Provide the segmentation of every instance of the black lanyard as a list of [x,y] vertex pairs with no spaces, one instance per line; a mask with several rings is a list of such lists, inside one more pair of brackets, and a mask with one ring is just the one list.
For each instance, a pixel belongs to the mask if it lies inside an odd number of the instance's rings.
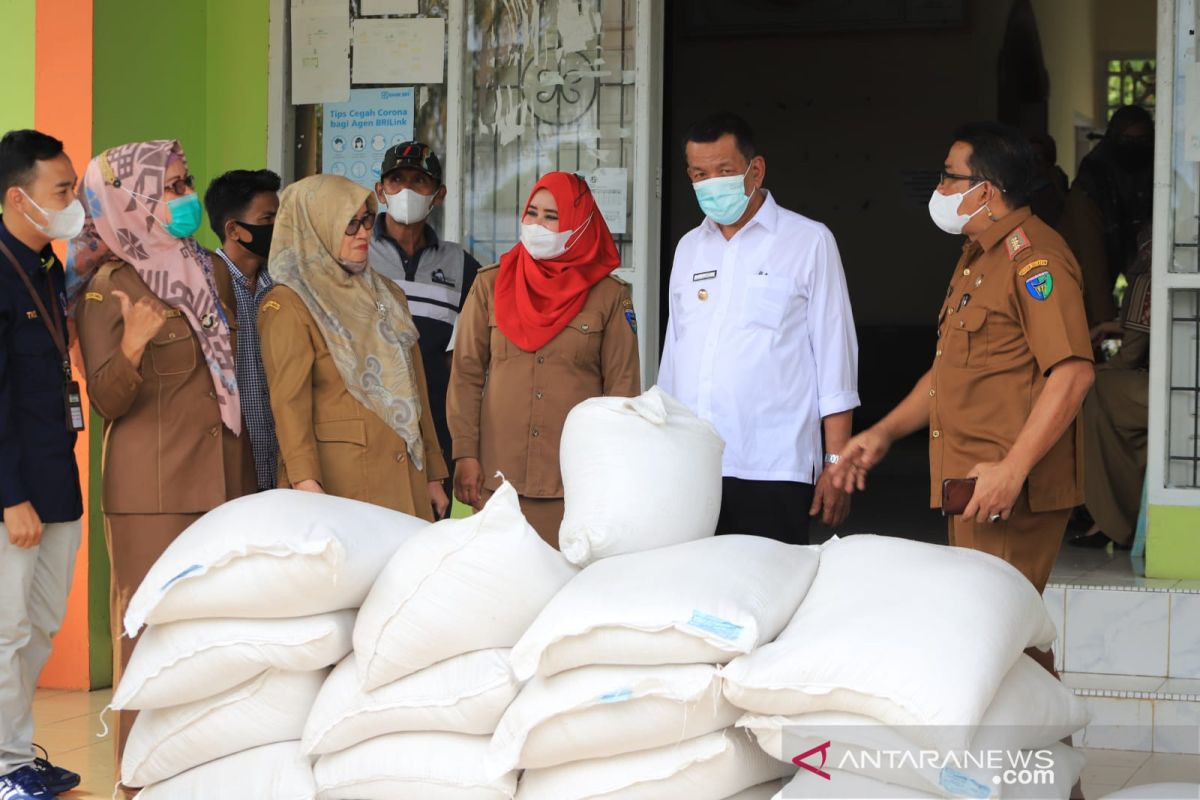
[[49,312],[28,276],[8,247],[0,240],[0,249],[23,282],[61,357],[64,380],[64,407],[68,430],[79,432],[84,431],[84,418],[81,393],[78,385],[72,378],[65,322],[54,288],[52,277],[47,270],[47,281],[50,292],[53,315]]

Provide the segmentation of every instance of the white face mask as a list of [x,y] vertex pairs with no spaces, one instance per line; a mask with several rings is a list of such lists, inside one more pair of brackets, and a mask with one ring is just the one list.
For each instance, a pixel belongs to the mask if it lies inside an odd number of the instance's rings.
[[529,254],[536,260],[543,260],[552,259],[567,252],[567,242],[575,231],[572,230],[553,232],[540,225],[532,224],[521,224],[521,242]]
[[385,194],[387,214],[395,221],[401,224],[411,224],[423,221],[430,213],[435,195],[423,195],[409,188],[406,188],[395,194]]
[[966,224],[976,215],[987,208],[982,206],[970,215],[960,215],[958,210],[966,195],[983,186],[985,182],[981,182],[967,191],[948,195],[942,194],[935,188],[928,204],[930,216],[936,226],[946,233],[954,235],[961,234]]
[[85,222],[85,211],[78,197],[61,210],[50,210],[42,208],[21,188],[22,195],[48,220],[44,225],[37,222],[27,214],[24,215],[36,229],[52,239],[61,240],[75,238],[81,231]]

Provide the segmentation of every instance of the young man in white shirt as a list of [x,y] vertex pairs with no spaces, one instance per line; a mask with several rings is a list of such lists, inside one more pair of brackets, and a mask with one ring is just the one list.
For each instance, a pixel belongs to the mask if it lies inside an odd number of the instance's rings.
[[706,220],[682,238],[677,248],[670,280],[669,319],[658,385],[714,424],[726,442],[722,506],[717,534],[750,533],[793,543],[807,543],[810,519],[818,518],[827,525],[841,525],[850,510],[849,494],[835,488],[823,471],[851,436],[852,410],[860,404],[857,389],[857,341],[845,279],[836,243],[826,226],[780,207],[764,188],[766,160],[756,152],[750,125],[734,114],[720,112],[690,127],[686,139],[687,172]]

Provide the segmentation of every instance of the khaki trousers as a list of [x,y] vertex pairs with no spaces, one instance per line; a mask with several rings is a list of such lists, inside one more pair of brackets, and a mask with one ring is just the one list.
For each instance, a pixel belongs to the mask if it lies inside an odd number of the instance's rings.
[[1102,532],[1118,544],[1129,544],[1133,539],[1140,507],[1147,457],[1148,403],[1148,373],[1142,370],[1102,369],[1096,372],[1095,382],[1083,406],[1082,420],[1085,445],[1085,505]]
[[[110,618],[113,646],[113,686],[117,686],[138,641],[124,635],[123,619],[130,600],[150,569],[164,551],[186,527],[199,518],[202,514],[105,514],[105,534],[111,565],[110,592]],[[116,747],[116,763],[119,772],[125,743],[137,714],[134,710],[114,713],[113,736]]]
[[[948,519],[949,543],[953,546],[966,547],[988,553],[1007,561],[1025,575],[1040,593],[1044,590],[1061,546],[1071,511],[1067,509],[1036,513],[1029,508],[1027,491],[1023,489],[1008,520],[981,523],[955,516]],[[1025,652],[1055,676],[1053,650],[1043,652],[1031,647]]]
[[34,724],[32,707],[35,689],[41,672],[51,653],[52,641],[64,618],[81,536],[81,522],[45,523],[41,542],[33,548],[18,548],[10,543],[8,530],[0,523],[0,776],[32,763],[35,757],[33,747]]

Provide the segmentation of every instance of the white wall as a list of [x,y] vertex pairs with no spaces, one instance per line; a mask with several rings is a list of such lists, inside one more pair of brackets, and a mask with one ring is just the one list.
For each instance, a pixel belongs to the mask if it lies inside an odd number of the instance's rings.
[[[1098,96],[1100,68],[1096,45],[1100,0],[1033,0],[1045,63],[1050,76],[1049,131],[1058,144],[1059,164],[1073,179],[1075,165],[1082,153],[1075,153],[1075,128],[1077,117],[1087,120],[1098,125],[1101,100]],[[1153,24],[1154,14],[1152,6],[1150,16]],[[1131,0],[1118,0],[1123,4]]]

